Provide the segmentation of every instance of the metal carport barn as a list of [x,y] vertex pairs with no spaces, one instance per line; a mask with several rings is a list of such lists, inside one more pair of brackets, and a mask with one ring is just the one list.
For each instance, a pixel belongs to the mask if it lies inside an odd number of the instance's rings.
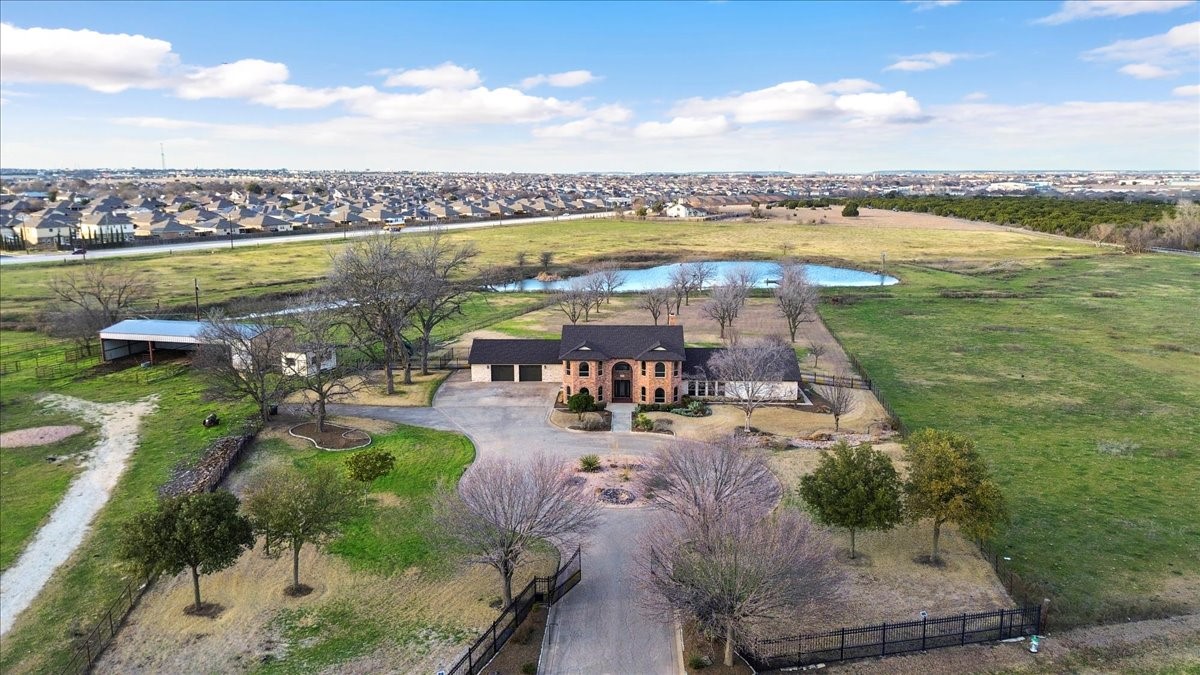
[[[171,350],[192,351],[200,344],[204,344],[202,337],[205,323],[198,321],[165,320],[157,319],[132,319],[122,321],[100,331],[99,335],[102,347],[102,357],[106,362],[143,353],[148,353],[150,362],[154,362],[156,350]],[[246,330],[254,330],[247,326]]]
[[558,358],[560,340],[554,339],[532,340],[528,339],[474,339],[468,358],[474,382],[532,382],[537,381],[562,382],[562,365]]

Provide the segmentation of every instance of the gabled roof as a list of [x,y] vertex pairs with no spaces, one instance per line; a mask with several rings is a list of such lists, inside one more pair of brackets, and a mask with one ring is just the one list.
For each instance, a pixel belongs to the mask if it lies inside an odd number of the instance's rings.
[[[722,348],[706,348],[688,347],[686,351],[686,359],[683,369],[683,379],[717,379],[709,365],[710,358],[725,350]],[[786,354],[781,354],[780,363],[781,368],[774,381],[788,382],[801,380],[801,371],[793,350],[785,348]]]
[[623,359],[665,361],[685,361],[683,326],[608,325],[563,325],[559,360],[598,360]]
[[467,359],[470,364],[558,364],[559,339],[474,339]]

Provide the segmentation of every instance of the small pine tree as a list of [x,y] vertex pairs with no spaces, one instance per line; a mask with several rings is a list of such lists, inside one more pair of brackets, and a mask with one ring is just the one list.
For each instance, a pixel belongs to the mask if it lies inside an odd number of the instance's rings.
[[852,447],[842,441],[829,452],[824,452],[816,471],[801,478],[800,495],[808,505],[815,519],[821,524],[848,529],[850,536],[850,558],[856,558],[855,536],[857,531],[865,529],[882,530],[890,529],[902,521],[902,485],[890,458],[865,443]]
[[845,217],[855,217],[859,216],[858,202],[850,201],[844,207],[841,213]]

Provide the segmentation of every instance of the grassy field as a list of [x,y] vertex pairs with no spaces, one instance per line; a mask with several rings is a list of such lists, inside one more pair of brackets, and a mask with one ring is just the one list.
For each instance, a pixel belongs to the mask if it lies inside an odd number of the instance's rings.
[[1200,263],[1168,256],[1107,256],[1076,260],[1049,260],[1028,265],[957,265],[954,272],[911,266],[898,270],[906,283],[887,289],[859,290],[860,303],[821,306],[822,317],[852,353],[856,354],[910,428],[932,426],[964,432],[975,438],[998,476],[1012,507],[1013,521],[998,543],[1020,573],[1050,584],[1060,625],[1180,613],[1200,609],[1200,521],[1195,517],[1200,498],[1200,376]]
[[[890,262],[953,258],[974,260],[1028,259],[1095,252],[1089,244],[1023,233],[964,226],[960,229],[903,229],[887,226],[886,220],[903,214],[875,211],[849,224],[804,225],[786,221],[694,223],[582,220],[446,233],[452,241],[474,241],[480,248],[479,264],[513,265],[517,251],[527,251],[535,261],[540,251],[554,252],[554,266],[583,264],[599,259],[636,260],[699,257],[776,258],[785,248],[813,261],[840,261],[876,268],[882,251]],[[203,306],[263,295],[292,293],[306,289],[327,274],[333,257],[345,244],[341,242],[286,243],[272,240],[262,246],[123,258],[121,264],[146,272],[154,283],[154,296],[147,305],[188,311],[193,302],[193,279],[198,280]],[[31,322],[47,298],[46,283],[76,261],[3,268],[0,302],[7,325]]]

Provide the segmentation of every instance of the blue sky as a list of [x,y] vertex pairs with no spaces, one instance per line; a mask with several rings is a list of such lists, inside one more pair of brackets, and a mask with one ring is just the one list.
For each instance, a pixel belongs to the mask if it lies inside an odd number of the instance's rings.
[[1188,1],[788,3],[714,2],[626,3],[25,3],[6,0],[1,6],[0,163],[7,167],[157,167],[161,142],[170,167],[248,167],[476,171],[630,171],[1107,168],[1200,170],[1200,5]]

